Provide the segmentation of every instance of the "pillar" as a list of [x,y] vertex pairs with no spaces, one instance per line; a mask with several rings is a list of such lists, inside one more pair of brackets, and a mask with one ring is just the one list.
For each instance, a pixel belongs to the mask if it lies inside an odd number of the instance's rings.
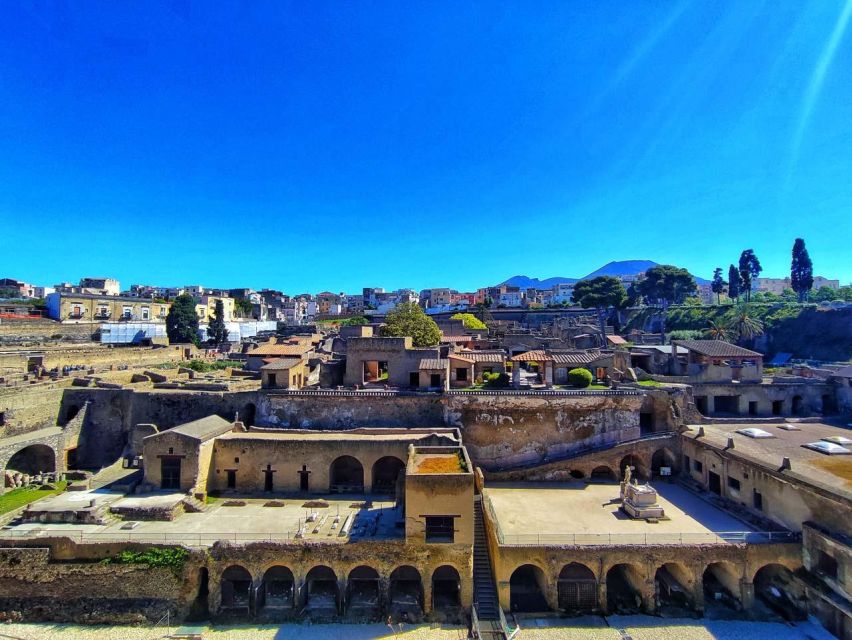
[[749,611],[753,608],[754,600],[754,583],[743,580],[741,584],[741,604],[744,611]]
[[692,592],[693,608],[701,615],[703,615],[705,606],[704,595],[703,573],[697,569],[693,571],[693,572],[696,577],[693,581]]
[[306,586],[304,577],[300,577],[294,576],[294,605],[297,610],[301,610],[306,604]]
[[469,610],[473,603],[473,586],[472,577],[460,574],[460,603],[463,609]]
[[607,594],[606,577],[603,573],[598,583],[598,609],[605,614],[609,613],[608,609]]
[[339,597],[338,609],[338,613],[342,615],[345,614],[346,599],[347,591],[347,579],[344,575],[344,577],[338,577],[337,583],[338,587]]
[[514,361],[512,371],[512,384],[514,389],[519,389],[520,385],[520,363]]
[[545,379],[544,381],[547,388],[551,388],[553,385],[553,372],[554,362],[543,362],[545,369]]
[[498,600],[500,607],[506,611],[510,611],[510,584],[508,580],[498,581],[497,586]]

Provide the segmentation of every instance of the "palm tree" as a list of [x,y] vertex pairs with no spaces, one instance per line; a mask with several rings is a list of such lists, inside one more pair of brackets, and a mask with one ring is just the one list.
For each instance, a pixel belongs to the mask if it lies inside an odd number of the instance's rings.
[[745,341],[751,341],[764,333],[763,323],[758,319],[750,315],[746,306],[742,310],[738,311],[731,324],[731,328],[735,333],[737,337],[737,343],[740,344]]
[[712,320],[708,320],[708,327],[703,331],[708,339],[726,341],[730,338],[731,328],[720,322],[716,322]]

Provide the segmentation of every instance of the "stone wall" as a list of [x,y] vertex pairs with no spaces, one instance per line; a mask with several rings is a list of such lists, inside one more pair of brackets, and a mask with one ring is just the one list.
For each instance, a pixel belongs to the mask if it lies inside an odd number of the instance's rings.
[[0,390],[0,410],[3,414],[3,423],[0,427],[0,437],[4,438],[22,434],[27,432],[55,426],[58,422],[62,399],[65,389],[50,385],[40,385],[29,387],[12,387]]

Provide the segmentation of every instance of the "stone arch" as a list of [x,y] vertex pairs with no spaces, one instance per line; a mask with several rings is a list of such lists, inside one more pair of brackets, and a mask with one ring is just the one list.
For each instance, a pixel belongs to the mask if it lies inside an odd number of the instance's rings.
[[643,577],[641,568],[636,565],[628,563],[622,563],[611,566],[606,575],[607,610],[608,614],[630,614],[642,612],[642,591]]
[[231,565],[223,571],[220,578],[221,592],[221,602],[220,609],[225,610],[239,611],[249,613],[251,606],[252,578],[248,570],[240,565]]
[[372,467],[372,492],[377,493],[391,495],[395,494],[397,481],[400,474],[404,474],[405,467],[405,463],[395,456],[385,456],[376,460]]
[[673,473],[676,467],[676,459],[673,453],[668,448],[664,447],[654,451],[651,460],[651,472],[652,478],[660,477],[660,471],[661,467],[669,467]]
[[346,589],[346,605],[347,613],[370,617],[375,617],[381,612],[381,601],[380,580],[378,572],[374,568],[364,565],[359,565],[349,572]]
[[693,590],[694,586],[694,577],[689,569],[680,562],[670,562],[659,567],[655,574],[655,591],[659,610],[678,612],[693,608],[694,604]]
[[257,409],[255,403],[249,401],[244,407],[239,417],[241,422],[246,426],[255,426],[256,415]]
[[17,471],[30,475],[46,472],[56,472],[56,452],[48,445],[40,443],[33,443],[18,450],[11,456],[6,464],[6,469]]
[[434,570],[431,577],[432,599],[433,609],[436,611],[451,611],[461,606],[461,580],[458,570],[454,567],[450,565],[441,565]]
[[593,469],[590,475],[590,480],[601,481],[616,481],[617,479],[615,472],[609,467],[605,465],[600,465]]
[[330,464],[329,479],[329,491],[332,493],[362,493],[364,490],[364,469],[362,463],[352,456],[345,455],[337,458]]
[[289,567],[282,565],[273,565],[264,572],[258,591],[258,609],[266,608],[287,609],[294,607],[295,603],[295,580],[293,572]]
[[646,467],[638,455],[632,454],[628,454],[622,458],[619,464],[619,468],[620,474],[619,478],[623,478],[626,467],[629,465],[635,467],[632,473],[632,477],[638,480],[647,480],[647,476]]
[[588,566],[575,562],[564,565],[559,574],[557,582],[557,600],[559,609],[571,613],[591,612],[598,608],[597,589],[597,582],[595,574]]
[[544,571],[539,567],[533,564],[525,564],[516,568],[510,576],[510,611],[515,612],[541,612],[550,610],[546,599],[547,585]]
[[741,599],[741,574],[731,562],[719,561],[708,564],[702,575],[702,585],[704,593],[705,611],[711,611],[715,609],[723,613],[732,610],[736,611],[742,608]]
[[392,616],[400,617],[406,612],[411,619],[418,619],[422,613],[424,601],[423,585],[420,572],[414,567],[409,565],[404,565],[394,569],[389,578],[388,594],[389,612]]
[[786,566],[776,563],[770,563],[757,570],[753,578],[754,596],[754,607],[756,612],[778,615],[788,621],[802,620],[806,617],[807,607],[805,592],[800,583]]
[[569,473],[569,474],[572,479],[580,480],[585,478],[585,474],[582,470],[576,469],[572,469]]
[[321,617],[336,615],[340,604],[340,591],[336,574],[333,569],[325,565],[317,565],[310,569],[305,576],[303,594],[306,611],[310,614]]

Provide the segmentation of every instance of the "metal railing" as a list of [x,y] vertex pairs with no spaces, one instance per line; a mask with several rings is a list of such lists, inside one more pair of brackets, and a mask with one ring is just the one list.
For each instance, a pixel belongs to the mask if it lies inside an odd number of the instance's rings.
[[477,389],[467,390],[462,389],[429,391],[394,389],[292,389],[281,389],[271,388],[264,391],[271,395],[281,395],[311,397],[391,397],[433,395],[464,396],[530,396],[553,397],[621,396],[637,396],[643,393],[632,389],[602,390],[516,390],[512,389],[496,390],[481,390]]
[[573,546],[668,545],[676,544],[681,545],[714,544],[722,543],[743,544],[759,544],[783,542],[797,542],[801,536],[797,533],[785,531],[738,531],[726,532],[664,533],[660,532],[631,534],[631,533],[550,534],[543,533],[521,534],[503,534],[498,525],[497,530],[498,542],[503,546]]
[[300,540],[296,532],[266,533],[220,533],[174,532],[168,533],[125,530],[105,532],[89,532],[77,529],[37,529],[18,530],[14,529],[0,531],[0,539],[22,539],[67,538],[79,543],[127,542],[154,544],[168,544],[192,547],[208,547],[217,542],[246,543],[265,542],[287,543]]

